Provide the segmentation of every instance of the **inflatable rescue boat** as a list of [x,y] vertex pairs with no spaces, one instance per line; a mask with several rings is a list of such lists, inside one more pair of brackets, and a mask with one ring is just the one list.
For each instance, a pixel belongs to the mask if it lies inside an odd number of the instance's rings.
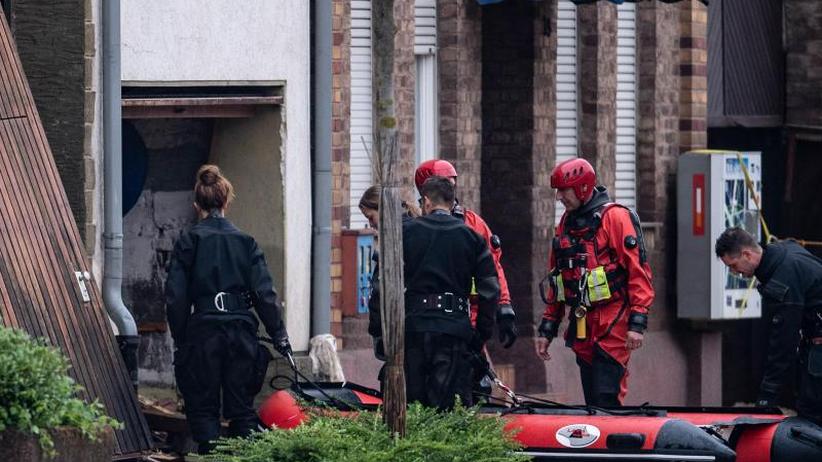
[[[784,416],[778,409],[750,408],[735,408],[627,407],[610,409],[565,405],[523,395],[516,395],[508,390],[512,399],[504,405],[483,404],[479,412],[503,416],[508,422],[505,428],[518,430],[515,437],[523,447],[522,451],[537,461],[725,461],[754,462],[822,461],[822,428],[804,419]],[[321,402],[343,411],[374,411],[382,403],[381,394],[375,390],[350,383],[302,383],[289,390],[276,391],[264,402],[259,411],[261,420],[270,427],[294,428],[307,418],[294,397],[298,396],[308,403]]]

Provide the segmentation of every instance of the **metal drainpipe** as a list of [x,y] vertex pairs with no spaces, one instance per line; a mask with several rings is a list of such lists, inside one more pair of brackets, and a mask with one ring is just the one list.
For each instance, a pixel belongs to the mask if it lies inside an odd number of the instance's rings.
[[137,368],[138,370],[137,350],[139,339],[135,321],[122,299],[123,261],[122,184],[121,91],[120,42],[120,0],[106,0],[102,2],[103,22],[103,106],[104,128],[104,255],[103,300],[108,313],[118,329],[117,341],[132,382],[136,388],[138,381]]
[[312,60],[313,64],[312,97],[313,118],[312,123],[313,158],[312,167],[313,184],[312,231],[312,289],[311,334],[313,336],[330,332],[330,296],[331,278],[330,273],[331,231],[331,144],[332,64],[331,60],[332,48],[332,2],[328,0],[313,0],[312,5],[312,25],[313,33]]

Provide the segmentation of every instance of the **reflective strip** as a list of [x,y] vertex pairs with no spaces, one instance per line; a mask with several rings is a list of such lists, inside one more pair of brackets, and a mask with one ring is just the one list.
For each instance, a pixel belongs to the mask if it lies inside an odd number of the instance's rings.
[[556,302],[566,302],[564,284],[563,279],[561,273],[554,276],[555,281],[556,293]]
[[604,266],[600,266],[589,271],[587,282],[589,298],[591,302],[596,302],[610,299],[612,295],[608,284],[607,275]]
[[474,296],[479,294],[478,293],[476,287],[476,282],[475,278],[472,277],[471,281],[471,285],[470,296]]

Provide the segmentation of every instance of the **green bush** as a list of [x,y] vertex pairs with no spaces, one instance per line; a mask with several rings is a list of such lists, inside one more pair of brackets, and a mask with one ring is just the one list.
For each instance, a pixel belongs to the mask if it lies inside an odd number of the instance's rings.
[[121,424],[105,414],[103,406],[96,400],[89,404],[77,398],[77,393],[83,389],[67,375],[69,362],[58,349],[49,346],[41,339],[33,339],[23,331],[0,326],[0,431],[10,428],[34,435],[38,438],[42,448],[50,455],[54,455],[53,442],[48,430],[61,426],[73,427],[80,430],[85,437],[94,441],[106,427],[120,428]]
[[407,415],[406,438],[393,438],[382,421],[380,413],[370,412],[344,416],[337,413],[312,414],[309,421],[292,430],[272,430],[255,434],[247,439],[224,439],[219,441],[215,452],[202,459],[208,462],[414,462],[522,461],[531,460],[527,456],[515,453],[520,447],[511,434],[504,431],[504,420],[495,416],[478,416],[475,408],[458,407],[452,412],[442,413],[414,404],[409,407]]

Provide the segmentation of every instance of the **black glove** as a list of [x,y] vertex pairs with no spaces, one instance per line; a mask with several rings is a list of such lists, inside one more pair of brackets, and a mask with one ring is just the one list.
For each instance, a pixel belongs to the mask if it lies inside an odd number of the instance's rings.
[[496,317],[499,341],[503,346],[505,348],[510,348],[516,340],[518,335],[518,330],[516,324],[516,314],[511,305],[506,304],[504,305],[500,305]]
[[276,351],[282,355],[283,357],[287,357],[292,355],[293,351],[289,341],[287,337],[285,337],[274,343],[274,347]]
[[548,339],[551,340],[557,336],[558,334],[559,323],[551,320],[546,319],[542,319],[540,324],[538,330],[539,335]]

